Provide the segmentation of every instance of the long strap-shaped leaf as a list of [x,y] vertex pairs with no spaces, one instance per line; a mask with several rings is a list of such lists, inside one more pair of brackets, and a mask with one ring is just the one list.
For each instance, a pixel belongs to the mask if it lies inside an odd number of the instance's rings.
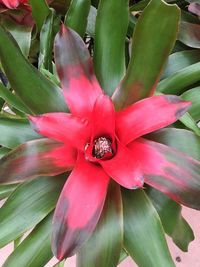
[[175,267],[175,266],[170,255],[164,235],[164,233],[159,217],[155,209],[150,201],[146,195],[142,190],[133,191],[129,190],[124,190],[122,195],[123,197],[124,219],[124,242],[126,250],[130,253],[130,255],[135,261],[139,267],[156,267],[160,266]]
[[50,213],[45,219],[40,222],[28,236],[13,252],[7,259],[5,263],[4,262],[3,267],[14,267],[18,266],[23,267],[29,267],[44,266],[50,259],[53,255],[52,256],[51,245],[51,230],[52,218],[52,214]]
[[87,18],[89,14],[90,7],[91,1],[89,0],[72,0],[69,8],[67,13],[65,17],[65,25],[71,28],[77,32],[83,38],[86,30],[87,22]]
[[85,244],[81,249],[78,254],[77,261],[77,267],[113,267],[117,266],[122,246],[122,240],[123,236],[122,229],[122,207],[120,187],[113,182],[111,182],[102,214],[95,230],[93,234],[89,240]]
[[18,187],[10,196],[6,202],[0,210],[0,247],[4,246],[13,240],[14,240],[40,222],[46,215],[52,211],[56,204],[59,195],[65,180],[66,179],[62,177],[59,176],[55,177],[40,177],[35,180],[27,182]]
[[114,94],[113,98],[116,105],[117,109],[127,106],[138,100],[148,96],[154,92],[156,86],[167,58],[174,45],[176,38],[178,26],[180,11],[176,5],[169,5],[161,0],[152,0],[143,12],[138,21],[133,34],[133,42],[131,59],[128,68],[127,73],[121,84]]
[[106,92],[107,94],[111,95],[118,84],[123,77],[125,73],[125,42],[126,34],[128,26],[128,0],[102,0],[99,5],[96,22],[95,37],[94,61],[95,71],[98,79],[102,87]]
[[17,44],[10,34],[7,32],[0,25],[0,60],[9,81],[12,87],[16,93],[33,113],[43,113],[53,111],[66,111],[67,108],[62,95],[62,91],[51,82],[29,63],[22,54]]
[[8,148],[13,148],[27,141],[40,138],[42,137],[36,133],[31,127],[29,122],[27,120],[23,119],[15,119],[3,116],[0,116],[0,145],[1,145]]

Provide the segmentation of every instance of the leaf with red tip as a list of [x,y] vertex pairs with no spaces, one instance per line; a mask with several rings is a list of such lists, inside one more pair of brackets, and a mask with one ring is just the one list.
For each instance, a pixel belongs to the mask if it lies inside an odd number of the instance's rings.
[[107,96],[102,94],[102,95],[98,97],[96,102],[95,103],[92,116],[92,138],[94,139],[103,136],[110,138],[112,139],[110,140],[114,140],[115,136],[115,113],[114,106],[111,99]]
[[199,177],[200,169],[200,162],[182,153],[177,150],[155,142],[146,140],[141,138],[131,143],[128,148],[132,150],[132,157],[136,159],[140,162],[144,172],[145,182],[155,188],[164,193],[177,202],[185,205],[192,208],[196,209],[200,209],[200,175]]
[[71,112],[75,115],[82,116],[82,117],[89,116],[93,108],[94,103],[98,95],[102,92],[94,74],[92,63],[89,53],[84,43],[78,34],[74,31],[62,25],[60,32],[56,35],[55,42],[55,59],[57,70],[61,83],[62,87],[64,91],[64,96],[67,103],[69,107]]
[[109,185],[106,199],[102,213],[97,225],[92,235],[89,240],[85,243],[79,251],[77,257],[77,267],[117,267],[123,243],[123,211],[121,195],[121,190],[119,185],[112,181]]
[[184,21],[183,20],[180,24],[179,29],[179,34],[178,38],[181,42],[190,47],[196,48],[200,48],[200,26],[199,24],[195,24]]
[[59,260],[70,256],[76,253],[77,249],[90,237],[99,219],[104,203],[109,180],[109,178],[103,170],[99,166],[90,163],[86,161],[82,153],[80,153],[75,167],[68,179],[63,189],[57,204],[53,221],[53,229],[52,248],[55,255]]
[[43,115],[35,116],[29,116],[29,118],[33,125],[36,131],[46,137],[51,138],[55,140],[69,144],[82,150],[84,150],[85,144],[89,141],[90,135],[90,127],[89,122],[85,119],[83,119],[79,118],[67,113],[48,113]]
[[131,57],[125,77],[115,92],[113,97],[117,110],[127,106],[141,99],[152,95],[158,83],[162,70],[169,55],[175,43],[177,34],[180,14],[179,8],[175,5],[166,4],[164,1],[152,0],[147,6],[140,16],[134,29],[132,50]]
[[115,181],[124,187],[131,189],[135,188],[142,187],[144,181],[141,169],[138,160],[133,158],[131,154],[132,152],[127,148],[119,142],[117,144],[117,150],[116,154],[112,159],[108,160],[103,160],[99,161],[99,162],[107,174],[112,177]]
[[0,159],[0,183],[14,183],[25,180],[33,178],[39,176],[46,176],[44,175],[53,176],[65,172],[73,167],[75,163],[76,159],[76,150],[69,145],[64,145],[55,141],[48,139],[40,139],[38,140],[30,141],[17,147],[5,156]]
[[187,110],[191,104],[190,102],[182,101],[179,97],[172,95],[164,95],[160,96],[155,96],[142,100],[119,112],[116,117],[116,131],[119,138],[122,143],[126,144],[141,136],[159,129],[167,126],[171,124],[180,118]]

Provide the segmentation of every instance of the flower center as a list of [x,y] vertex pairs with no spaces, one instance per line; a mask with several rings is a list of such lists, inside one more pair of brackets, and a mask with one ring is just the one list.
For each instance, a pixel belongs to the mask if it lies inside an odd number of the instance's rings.
[[97,158],[98,159],[107,159],[112,157],[114,153],[113,154],[112,144],[111,140],[105,137],[100,137],[96,139],[95,138],[92,153],[93,157]]

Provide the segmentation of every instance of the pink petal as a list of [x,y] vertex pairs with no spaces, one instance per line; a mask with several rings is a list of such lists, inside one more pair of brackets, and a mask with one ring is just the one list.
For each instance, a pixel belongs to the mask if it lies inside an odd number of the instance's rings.
[[2,3],[3,4],[7,7],[11,9],[13,9],[17,7],[20,3],[20,1],[18,0],[0,0],[0,5]]
[[107,96],[102,94],[102,95],[98,97],[97,101],[95,103],[92,115],[92,139],[94,139],[100,137],[107,137],[112,139],[113,141],[115,138],[115,113],[114,106],[111,99]]
[[78,118],[70,114],[64,113],[48,113],[43,115],[35,116],[29,116],[29,118],[33,125],[36,131],[42,135],[46,136],[46,137],[54,139],[58,141],[63,142],[68,144],[70,142],[71,145],[82,150],[84,150],[85,145],[89,142],[90,137],[91,133],[89,122],[85,119]]
[[48,139],[40,139],[36,140],[30,141],[19,146],[15,149],[2,158],[0,160],[0,183],[8,183],[22,181],[40,176],[53,176],[67,171],[72,169],[75,164],[77,155],[76,150],[69,145],[64,145],[55,141]]
[[79,35],[74,31],[62,25],[60,32],[56,35],[55,42],[55,61],[58,73],[64,93],[64,96],[72,114],[84,117],[90,116],[94,104],[98,95],[102,93],[101,89],[98,83],[94,74],[92,63],[89,53],[84,43]]
[[99,162],[107,174],[112,177],[115,181],[124,187],[131,189],[137,188],[143,186],[144,179],[141,170],[138,160],[134,160],[136,159],[132,157],[132,155],[131,151],[119,142],[118,141],[117,148],[117,152],[115,156],[112,159],[103,161],[103,160],[99,161]]
[[177,120],[186,112],[189,107],[191,103],[190,102],[182,101],[179,97],[171,95],[162,95],[160,96],[156,96],[150,97],[140,101],[117,113],[116,120],[116,129],[117,135],[122,143],[127,144],[137,138],[141,136],[159,129],[167,126],[171,124]]
[[55,255],[59,260],[70,256],[76,253],[77,249],[90,237],[99,219],[104,203],[109,180],[109,178],[103,171],[101,167],[86,161],[83,154],[80,154],[75,168],[69,177],[63,189],[59,199],[57,205],[54,215],[53,224],[53,229],[52,248]]
[[132,151],[132,155],[135,160],[139,160],[143,169],[145,180],[145,182],[159,190],[164,193],[170,197],[174,200],[191,208],[200,209],[200,174],[200,162],[172,148],[155,142],[140,138],[132,142],[129,147]]

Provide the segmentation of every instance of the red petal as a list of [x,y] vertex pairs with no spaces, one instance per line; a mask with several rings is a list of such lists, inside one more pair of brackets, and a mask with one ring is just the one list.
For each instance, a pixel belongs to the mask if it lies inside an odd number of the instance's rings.
[[144,181],[140,166],[137,160],[134,159],[131,154],[131,151],[119,142],[118,141],[117,148],[117,152],[115,156],[112,159],[103,161],[103,160],[99,161],[99,162],[107,174],[112,177],[115,181],[124,187],[131,189],[137,188],[143,186],[143,181]]
[[57,70],[64,92],[64,96],[67,103],[71,111],[74,115],[78,115],[84,117],[90,116],[95,101],[98,95],[102,93],[101,89],[98,83],[94,74],[92,63],[89,53],[84,43],[78,34],[71,29],[66,28],[63,24],[61,30],[56,36],[55,41],[55,59]]
[[107,137],[112,139],[113,141],[115,138],[115,113],[114,106],[111,99],[107,96],[102,94],[102,95],[98,97],[97,101],[95,103],[92,116],[92,138],[93,140],[99,137]]
[[54,139],[58,141],[63,142],[68,144],[70,142],[71,145],[82,150],[84,150],[85,145],[89,142],[90,137],[91,133],[90,126],[87,120],[78,118],[66,113],[48,113],[43,115],[35,116],[29,116],[30,121],[32,122],[36,131],[42,135],[46,136],[46,137]]
[[73,255],[77,250],[91,235],[98,221],[104,204],[109,178],[103,171],[101,167],[90,163],[85,160],[83,154],[80,154],[75,168],[68,179],[59,198],[55,212],[53,222],[53,231],[52,248],[54,253],[59,260]]
[[129,147],[132,151],[132,154],[135,160],[139,160],[143,169],[145,176],[145,182],[166,194],[174,200],[180,203],[195,209],[200,209],[200,174],[200,162],[172,148],[155,142],[140,138],[130,144]]
[[17,148],[13,150],[4,157],[0,159],[0,183],[5,183],[16,182],[25,180],[39,176],[46,176],[44,175],[53,176],[65,172],[72,169],[75,164],[76,160],[76,150],[68,145],[64,145],[55,141],[48,139],[37,139],[39,140],[30,141],[17,147]]
[[191,103],[189,102],[182,101],[179,97],[171,95],[165,95],[160,96],[156,96],[150,97],[140,101],[117,113],[116,124],[116,131],[120,141],[126,144],[141,136],[159,129],[167,126],[171,124],[180,118],[187,110]]
[[0,0],[0,5],[2,3],[7,7],[11,9],[15,8],[19,5],[20,1],[18,0]]

